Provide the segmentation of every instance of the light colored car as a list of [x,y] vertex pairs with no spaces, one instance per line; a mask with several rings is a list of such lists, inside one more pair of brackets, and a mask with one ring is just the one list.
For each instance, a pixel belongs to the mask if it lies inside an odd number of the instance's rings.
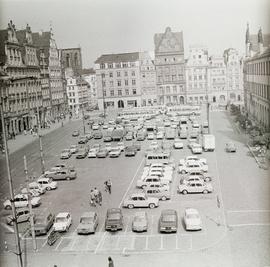
[[109,157],[114,158],[119,157],[121,155],[121,151],[119,147],[112,147],[111,151],[109,153]]
[[60,157],[62,159],[69,159],[71,157],[71,153],[70,149],[66,149],[62,150]]
[[135,193],[131,195],[126,199],[125,199],[123,203],[123,207],[126,207],[130,209],[138,207],[138,208],[147,207],[151,208],[151,209],[159,206],[159,199],[157,198],[147,197],[147,195],[143,193]]
[[70,227],[72,223],[72,218],[70,213],[68,212],[61,212],[55,217],[55,221],[53,225],[53,230],[57,232],[67,232]]
[[182,164],[186,163],[184,162],[193,161],[198,161],[204,164],[207,164],[207,162],[206,158],[198,158],[198,156],[194,155],[190,156],[188,156],[183,159],[180,159],[179,163]]
[[97,143],[95,144],[93,144],[91,148],[99,150],[101,147],[101,145]]
[[99,130],[100,127],[99,124],[95,123],[92,125],[92,129],[95,130]]
[[169,185],[170,182],[167,180],[162,180],[160,177],[156,176],[148,176],[146,177],[142,178],[144,179],[139,179],[137,182],[136,186],[140,188],[143,188],[149,185],[149,184],[156,183],[160,183],[165,185]]
[[75,167],[74,166],[66,164],[65,162],[60,162],[62,163],[58,163],[53,166],[50,170],[51,171],[46,171],[45,174],[47,174],[51,172],[57,171],[63,169],[73,169],[74,171]]
[[142,232],[147,231],[148,227],[148,217],[146,212],[142,211],[138,212],[136,212],[132,222],[132,231],[137,232]]
[[96,155],[98,151],[99,150],[95,148],[91,148],[88,153],[88,158],[96,158]]
[[[26,194],[18,194],[14,196],[14,200],[15,208],[20,208],[29,206],[28,205],[28,195]],[[36,207],[40,206],[41,202],[41,198],[39,197],[34,197],[32,198],[31,199],[31,203],[32,207]],[[11,209],[11,202],[8,198],[3,204],[5,209]]]
[[191,149],[193,145],[194,144],[198,142],[196,141],[198,140],[189,138],[188,142],[187,147]]
[[125,156],[128,156],[126,157],[131,156],[135,156],[137,152],[137,151],[136,147],[132,146],[127,146],[125,149]]
[[234,143],[233,142],[229,142],[227,143],[226,144],[226,152],[236,152],[236,147]]
[[199,144],[193,144],[192,148],[191,149],[192,153],[195,154],[201,154],[203,150],[202,151],[202,146]]
[[37,197],[41,195],[36,189],[31,189],[27,190],[27,188],[23,188],[21,191],[22,194],[29,194],[27,193],[31,194],[32,197]]
[[117,144],[117,148],[118,146],[122,153],[125,149],[125,147],[124,142],[118,142]]
[[159,145],[157,141],[152,141],[149,146],[150,149],[157,150],[159,147]]
[[193,128],[189,133],[189,137],[193,139],[198,137],[199,135],[199,133],[197,129],[195,128]]
[[199,176],[187,176],[185,177],[180,179],[180,184],[188,184],[194,182],[198,182],[202,183],[206,181],[201,177]]
[[159,231],[160,233],[165,232],[172,232],[176,233],[177,232],[178,224],[178,216],[176,210],[170,209],[165,209],[167,210],[162,210],[161,215],[159,219],[159,226],[158,224]]
[[200,129],[200,125],[197,121],[193,121],[192,126],[192,128],[199,129]]
[[167,191],[161,190],[157,188],[152,188],[146,187],[148,188],[144,188],[144,193],[149,197],[154,197],[164,201],[171,198],[171,194],[170,191]]
[[108,151],[106,148],[101,148],[97,153],[97,155],[96,153],[97,158],[106,158],[109,152]]
[[61,169],[63,170],[56,171],[53,173],[46,175],[48,178],[52,178],[54,180],[72,180],[77,178],[77,172],[75,170],[65,169]]
[[164,138],[164,133],[165,132],[159,131],[156,136],[156,139],[160,140]]
[[196,209],[191,208],[187,208],[186,210],[185,208],[184,219],[185,228],[187,231],[194,230],[202,230],[202,222],[199,213]]
[[74,145],[76,144],[70,146],[70,151],[73,155],[74,154],[78,151],[78,145]]
[[125,140],[129,141],[127,140],[133,140],[133,131],[132,133],[131,131],[127,133],[125,137]]
[[36,182],[32,182],[30,183],[29,184],[29,189],[36,190],[41,194],[44,194],[46,192],[46,188],[45,186],[40,184]]
[[150,132],[149,132],[147,136],[148,141],[149,140],[153,140],[155,137],[154,133]]
[[189,161],[187,162],[182,163],[184,164],[179,164],[178,173],[182,173],[183,174],[195,171],[202,171],[207,172],[208,170],[208,165],[206,165],[200,162],[196,161]]
[[178,192],[183,194],[194,193],[203,193],[205,194],[213,192],[213,188],[211,184],[212,183],[206,183],[202,181],[200,182],[198,181],[194,181],[196,182],[192,182],[185,184],[180,184],[178,187]]
[[79,224],[77,228],[77,233],[80,234],[86,234],[95,233],[96,230],[98,225],[98,216],[96,212],[92,211],[88,212],[84,212],[80,218]]
[[104,123],[102,127],[104,129],[108,129],[108,124],[106,123]]
[[38,183],[45,187],[47,191],[56,189],[58,186],[57,182],[52,180],[53,179],[46,177],[42,176],[37,179],[37,183]]
[[170,188],[169,184],[165,185],[161,183],[150,183],[142,189],[145,189],[143,190],[151,189],[156,188],[154,189],[159,189],[161,191],[169,191],[170,189]]
[[179,139],[175,139],[173,146],[175,149],[183,149],[183,145],[184,146],[182,141]]
[[[20,209],[16,209],[16,219],[17,223],[21,223],[24,222],[29,221],[30,217],[30,212],[28,208],[18,208]],[[15,219],[12,215],[8,215],[6,218],[6,223],[9,225],[14,225]],[[35,216],[33,213],[33,218],[35,222]]]
[[75,137],[79,136],[80,134],[81,133],[77,130],[75,130],[74,132],[73,130],[72,136]]

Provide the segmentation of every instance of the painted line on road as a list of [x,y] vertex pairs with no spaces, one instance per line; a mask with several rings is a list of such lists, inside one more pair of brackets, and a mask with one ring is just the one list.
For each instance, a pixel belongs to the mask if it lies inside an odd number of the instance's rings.
[[130,216],[128,216],[128,220],[126,224],[125,231],[123,232],[127,233],[128,227],[130,220]]
[[150,249],[148,247],[149,240],[149,237],[148,236],[146,237],[145,250],[146,250]]
[[43,248],[47,243],[47,240],[45,240],[42,245],[41,247]]
[[163,235],[161,235],[160,244],[160,250],[163,250],[164,249],[163,244]]
[[270,211],[270,210],[228,210],[227,213],[241,213],[250,212],[250,213],[254,212],[258,212],[263,213],[264,212],[269,213]]
[[270,223],[248,223],[244,224],[231,224],[228,226],[233,227],[241,227],[256,226],[270,226]]
[[[153,226],[154,222],[154,215],[151,215],[151,226]],[[151,234],[152,236],[153,232],[153,227],[151,227],[150,235]]]
[[144,162],[145,158],[142,158],[142,159],[132,179],[123,197],[122,198],[122,199],[118,207],[119,208],[121,208],[123,202],[126,197],[126,196],[130,189],[134,181],[134,180],[136,177],[140,169],[143,162]]
[[61,237],[60,236],[60,241],[59,242],[55,248],[54,250],[57,251],[59,247],[62,242],[63,238]]

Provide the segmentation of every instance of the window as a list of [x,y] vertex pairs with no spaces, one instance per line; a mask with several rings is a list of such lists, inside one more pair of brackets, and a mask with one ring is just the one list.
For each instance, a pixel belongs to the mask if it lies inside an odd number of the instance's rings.
[[100,68],[103,69],[105,69],[105,64],[103,62],[101,65],[100,63]]
[[136,85],[136,80],[133,79],[132,81],[132,85]]
[[124,68],[128,67],[128,63],[122,63],[122,67]]
[[111,71],[109,74],[110,79],[111,78],[113,77],[113,73]]
[[125,89],[125,94],[128,95],[129,95],[129,89]]
[[128,72],[126,70],[124,73],[124,76],[128,76]]
[[128,86],[128,80],[125,80],[125,86]]
[[134,76],[135,76],[135,71],[132,71],[131,75]]
[[177,87],[175,86],[173,86],[173,93],[177,93]]
[[110,86],[113,87],[114,83],[113,81],[110,81]]
[[102,73],[101,76],[103,78],[105,78],[105,73]]
[[120,77],[121,75],[119,71],[117,71],[117,77]]
[[132,89],[133,95],[136,95],[136,89]]
[[103,95],[106,96],[106,90],[103,90]]
[[169,94],[170,94],[170,87],[168,86],[166,86],[166,93]]
[[106,81],[102,81],[102,86],[105,87],[106,87]]
[[122,90],[118,90],[118,96],[122,96]]
[[116,68],[121,68],[121,64],[120,63],[116,63],[115,67],[116,65]]
[[117,80],[117,85],[120,86],[121,86],[121,80]]
[[109,63],[108,66],[108,68],[113,68],[113,64],[111,63]]
[[131,67],[135,67],[137,65],[133,62],[131,63],[130,64]]
[[176,75],[172,75],[172,81],[176,81]]
[[114,96],[114,90],[111,90],[110,92],[110,96]]

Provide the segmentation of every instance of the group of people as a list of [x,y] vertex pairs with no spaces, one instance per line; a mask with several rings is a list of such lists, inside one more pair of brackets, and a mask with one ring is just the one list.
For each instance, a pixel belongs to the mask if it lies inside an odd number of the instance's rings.
[[[98,205],[102,206],[102,194],[100,190],[98,190],[95,186],[95,188],[90,190],[90,205],[96,207]],[[108,192],[110,195],[112,191],[112,183],[110,179],[104,182],[105,188],[105,192]]]

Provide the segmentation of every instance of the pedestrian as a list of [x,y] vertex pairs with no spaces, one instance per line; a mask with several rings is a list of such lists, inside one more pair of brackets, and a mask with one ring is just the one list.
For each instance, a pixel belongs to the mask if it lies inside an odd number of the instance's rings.
[[24,131],[24,135],[27,135],[27,131],[25,129]]
[[95,197],[94,192],[91,188],[90,195],[90,205],[95,207],[96,206],[95,201]]
[[101,207],[102,205],[102,194],[100,190],[98,193],[98,203]]
[[111,257],[108,257],[108,267],[114,267],[114,265],[113,261]]
[[98,204],[98,200],[99,190],[95,187],[93,191],[95,202],[97,204]]
[[107,186],[109,194],[111,194],[112,181],[111,183],[110,178],[107,182]]

